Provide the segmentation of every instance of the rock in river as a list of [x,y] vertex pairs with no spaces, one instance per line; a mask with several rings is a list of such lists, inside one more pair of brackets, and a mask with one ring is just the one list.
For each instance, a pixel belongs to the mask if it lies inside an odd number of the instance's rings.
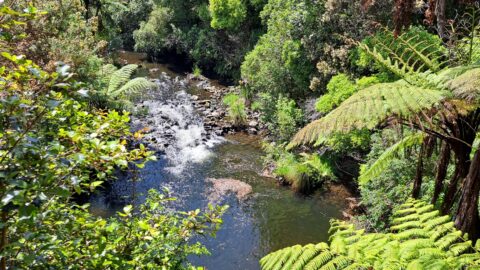
[[213,184],[211,192],[211,196],[209,196],[211,203],[215,203],[220,201],[224,196],[231,192],[235,194],[238,200],[242,201],[245,200],[252,191],[252,187],[248,184],[238,180],[227,178],[221,178],[217,179],[213,178],[207,178],[206,181]]

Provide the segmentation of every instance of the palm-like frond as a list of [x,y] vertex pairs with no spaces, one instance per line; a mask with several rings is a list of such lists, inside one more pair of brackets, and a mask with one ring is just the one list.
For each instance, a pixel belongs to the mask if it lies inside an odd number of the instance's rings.
[[477,103],[477,105],[480,104],[480,68],[475,68],[468,70],[462,74],[451,80],[448,83],[449,88],[451,89],[456,97],[467,100],[467,101]]
[[133,74],[137,69],[138,65],[133,64],[129,64],[114,72],[111,75],[107,91],[107,94],[113,93],[113,92],[117,91],[120,87],[128,82]]
[[128,81],[128,82],[119,88],[110,93],[113,98],[121,96],[131,98],[155,86],[155,84],[145,78],[141,77],[139,77]]
[[380,175],[385,169],[389,164],[391,160],[398,156],[407,149],[417,145],[421,145],[425,136],[426,135],[422,133],[419,132],[412,134],[405,137],[384,151],[372,165],[368,167],[362,167],[360,175],[358,179],[360,185],[364,185],[372,179]]
[[311,123],[298,132],[294,137],[290,145],[292,147],[303,143],[305,144],[314,143],[318,140],[335,132],[347,132],[357,129],[373,129],[390,117],[395,116],[403,119],[408,118],[418,113],[423,110],[430,109],[444,99],[447,94],[443,91],[417,87],[399,81],[394,83],[388,83],[378,84],[359,91],[345,101],[338,107],[324,117]]
[[263,270],[278,269],[288,270],[293,269],[310,269],[314,270],[333,269],[429,269],[433,266],[443,269],[477,269],[480,265],[480,253],[473,248],[472,242],[467,240],[461,231],[456,230],[448,216],[440,216],[439,211],[435,210],[433,206],[417,200],[410,199],[395,212],[393,222],[390,233],[366,233],[362,230],[356,230],[354,226],[343,221],[331,220],[331,244],[321,243],[316,245],[310,244],[302,247],[298,245],[274,252],[261,259],[260,264]]

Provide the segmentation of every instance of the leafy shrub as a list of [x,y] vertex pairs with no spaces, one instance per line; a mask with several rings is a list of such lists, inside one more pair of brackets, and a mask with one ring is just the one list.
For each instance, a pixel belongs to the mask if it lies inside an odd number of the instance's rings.
[[293,189],[299,192],[308,192],[312,190],[315,184],[314,180],[311,176],[311,171],[308,165],[301,162],[296,158],[294,154],[290,153],[284,153],[275,163],[275,167],[274,174],[279,177],[281,177],[287,181],[291,185]]
[[211,27],[215,29],[234,29],[238,27],[243,21],[246,17],[247,13],[247,8],[244,0],[209,0],[209,9],[212,20],[211,21]]
[[133,32],[133,37],[135,41],[135,50],[140,51],[147,52],[153,54],[158,53],[163,50],[168,36],[172,29],[170,29],[170,22],[172,18],[171,10],[165,7],[161,6],[156,6],[153,10],[149,16],[147,21],[141,23],[139,28]]
[[303,158],[303,164],[307,165],[313,172],[313,173],[318,180],[319,181],[336,180],[336,175],[334,174],[334,170],[331,163],[329,159],[327,159],[324,155],[314,154],[310,154],[302,153],[301,155]]
[[306,57],[304,48],[301,42],[302,32],[298,30],[296,26],[306,24],[313,12],[309,12],[308,7],[303,1],[284,1],[272,0],[267,3],[261,13],[261,16],[268,29],[266,34],[262,36],[255,46],[253,50],[246,55],[241,67],[242,78],[253,88],[256,93],[265,92],[277,96],[281,94],[295,98],[299,97],[303,97],[309,85],[309,76],[314,70],[314,66]]
[[291,99],[281,96],[276,99],[269,93],[262,93],[258,95],[258,100],[259,108],[261,113],[260,120],[266,124],[273,137],[281,142],[288,141],[291,137],[303,123],[304,119],[303,113],[301,109],[297,108],[295,101]]
[[326,181],[335,180],[336,178],[333,168],[328,159],[317,154],[309,154],[303,153],[299,155],[289,152],[285,148],[285,144],[278,145],[274,143],[264,143],[263,148],[266,154],[264,161],[267,166],[273,165],[274,169],[273,172],[276,176],[280,177],[293,187],[295,191],[303,193],[308,193],[314,190],[315,187]]
[[332,78],[327,85],[327,93],[319,98],[316,104],[316,110],[324,114],[329,112],[333,109],[339,105],[354,93],[369,86],[370,86],[381,82],[376,76],[368,77],[363,77],[359,79],[356,82],[352,82],[349,77],[345,74],[341,73],[333,77]]
[[223,102],[228,108],[228,115],[233,124],[237,126],[244,125],[246,122],[247,118],[245,110],[245,107],[244,100],[239,97],[238,95],[232,93],[227,95],[223,98]]
[[286,141],[290,139],[294,135],[298,128],[303,122],[303,114],[302,110],[296,107],[295,101],[284,97],[280,97],[276,103],[276,109],[275,114],[274,121],[273,125],[268,125],[271,127],[270,129],[277,138],[281,141]]

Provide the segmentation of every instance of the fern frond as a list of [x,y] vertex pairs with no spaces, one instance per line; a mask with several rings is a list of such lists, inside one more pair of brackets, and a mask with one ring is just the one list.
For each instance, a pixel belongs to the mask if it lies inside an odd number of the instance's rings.
[[391,227],[391,233],[366,233],[362,230],[356,230],[351,224],[337,220],[331,221],[332,227],[331,244],[321,243],[316,245],[310,244],[303,247],[299,245],[277,251],[266,256],[259,261],[263,270],[279,269],[284,270],[301,270],[305,269],[314,270],[359,269],[476,269],[480,267],[480,253],[472,247],[472,242],[464,239],[466,237],[462,232],[455,229],[448,216],[440,216],[438,211],[431,205],[421,201],[409,199],[405,204],[401,205],[399,210],[395,212],[395,226]]
[[378,176],[387,168],[389,164],[393,159],[397,157],[407,149],[421,144],[424,140],[425,134],[418,132],[405,137],[401,140],[390,147],[384,151],[380,157],[370,166],[366,169],[362,168],[361,173],[358,179],[360,185],[364,185],[372,179]]
[[298,132],[294,137],[289,146],[292,147],[301,144],[310,144],[323,137],[331,134],[334,132],[342,132],[346,133],[355,129],[372,129],[384,122],[390,117],[394,116],[399,118],[406,119],[425,109],[430,109],[441,101],[445,96],[444,92],[411,86],[401,82],[389,83],[378,84],[359,91],[346,100],[338,107],[322,118],[311,123]]
[[129,64],[114,72],[112,74],[110,78],[109,85],[107,90],[107,94],[113,93],[114,92],[120,88],[120,86],[128,82],[133,74],[137,69],[138,65],[133,64]]
[[471,102],[475,102],[480,105],[480,68],[476,68],[467,71],[455,78],[448,82],[449,88],[453,90],[453,92],[456,97],[464,99]]
[[139,77],[128,81],[127,83],[118,89],[111,92],[110,91],[111,95],[112,98],[121,97],[126,97],[130,98],[141,93],[146,91],[151,88],[155,87],[155,84],[145,78],[141,77]]

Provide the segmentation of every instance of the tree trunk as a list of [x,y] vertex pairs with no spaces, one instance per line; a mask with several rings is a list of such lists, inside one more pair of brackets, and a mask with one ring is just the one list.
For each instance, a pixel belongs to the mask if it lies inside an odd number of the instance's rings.
[[460,230],[469,234],[471,240],[477,240],[480,236],[480,222],[478,210],[478,198],[480,190],[480,150],[477,150],[474,157],[473,161],[471,163],[467,177],[466,177],[460,202],[455,221],[456,228]]
[[436,7],[435,11],[437,19],[437,27],[438,35],[443,39],[445,38],[446,14],[446,0],[437,0]]
[[449,214],[454,204],[456,195],[458,190],[459,183],[461,183],[468,173],[469,162],[463,159],[457,161],[454,174],[447,188],[441,209],[442,214]]
[[436,203],[441,192],[443,188],[443,183],[446,177],[447,173],[448,165],[450,160],[451,154],[450,146],[447,142],[443,142],[440,153],[440,158],[437,164],[437,171],[435,181],[434,193],[431,202],[432,204],[436,204]]
[[416,171],[416,175],[414,180],[414,184],[412,192],[412,197],[416,199],[418,199],[420,196],[421,187],[423,179],[423,161],[425,154],[427,151],[427,149],[431,143],[432,139],[429,135],[424,140],[421,147],[417,163]]

